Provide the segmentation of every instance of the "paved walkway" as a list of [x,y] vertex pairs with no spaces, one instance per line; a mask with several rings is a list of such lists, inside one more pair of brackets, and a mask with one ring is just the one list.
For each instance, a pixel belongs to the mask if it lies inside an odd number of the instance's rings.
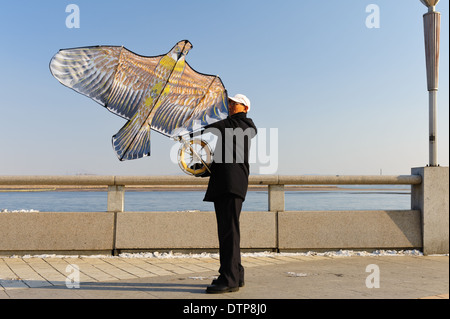
[[[0,258],[0,299],[43,298],[71,299],[116,298],[163,299],[185,299],[190,302],[195,299],[322,299],[326,298],[341,299],[384,299],[449,298],[449,256],[386,256],[342,257],[312,256],[274,254],[270,256],[257,257],[253,256],[243,257],[243,264],[246,270],[246,285],[237,292],[218,295],[205,294],[205,288],[217,274],[219,263],[217,258],[210,257],[168,258],[78,257],[44,258]],[[77,283],[77,274],[79,274],[79,287]]]

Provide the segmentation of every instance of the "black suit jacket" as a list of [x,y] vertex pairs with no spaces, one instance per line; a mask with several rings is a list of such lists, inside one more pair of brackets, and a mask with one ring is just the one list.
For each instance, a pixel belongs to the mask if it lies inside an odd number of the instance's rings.
[[245,200],[248,187],[249,165],[249,151],[251,143],[251,139],[257,134],[257,129],[252,120],[248,118],[246,113],[238,113],[205,127],[205,133],[210,132],[218,136],[218,138],[214,153],[214,160],[210,167],[211,172],[208,187],[203,201],[214,201],[219,198],[231,194],[240,197]]

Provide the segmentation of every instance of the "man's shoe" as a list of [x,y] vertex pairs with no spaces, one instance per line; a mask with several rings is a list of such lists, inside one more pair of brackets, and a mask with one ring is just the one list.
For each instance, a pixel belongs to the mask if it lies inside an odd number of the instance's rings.
[[230,287],[226,285],[222,284],[213,285],[215,284],[208,286],[206,290],[206,293],[217,294],[231,292],[235,292],[239,290],[239,287]]
[[[219,279],[214,279],[211,284],[212,285],[218,285],[220,284]],[[239,280],[239,288],[241,288],[245,286],[245,284],[244,280],[240,281],[242,280]]]

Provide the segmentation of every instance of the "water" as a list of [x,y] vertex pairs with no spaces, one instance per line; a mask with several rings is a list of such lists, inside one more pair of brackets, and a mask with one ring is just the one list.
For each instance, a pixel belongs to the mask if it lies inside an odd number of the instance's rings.
[[[410,209],[410,191],[408,186],[378,186],[361,186],[356,190],[339,186],[340,191],[285,191],[285,210],[383,210]],[[55,212],[68,212],[72,211],[87,212],[106,212],[107,200],[107,192],[57,192],[47,191],[45,192],[0,192],[0,211],[6,209],[10,211],[15,210],[32,210]],[[125,211],[178,211],[191,210],[210,211],[214,210],[213,203],[203,202],[204,191],[161,191],[145,192],[127,191],[125,195]],[[267,191],[249,191],[243,207],[244,211],[267,211],[268,205],[268,198]],[[377,190],[369,190],[374,187]]]

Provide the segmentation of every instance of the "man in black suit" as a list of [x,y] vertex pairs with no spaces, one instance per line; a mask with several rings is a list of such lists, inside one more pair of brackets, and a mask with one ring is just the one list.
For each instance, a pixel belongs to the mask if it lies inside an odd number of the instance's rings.
[[206,293],[220,293],[238,291],[244,284],[244,269],[241,264],[240,249],[240,228],[239,219],[243,202],[247,194],[249,170],[249,152],[251,140],[257,133],[256,127],[251,119],[246,117],[250,107],[250,100],[244,95],[239,94],[228,99],[229,105],[229,116],[225,119],[212,124],[205,128],[205,133],[210,132],[218,136],[214,154],[214,160],[210,167],[210,178],[204,201],[214,202],[218,229],[220,261],[219,278],[213,281],[211,285],[207,287]]

